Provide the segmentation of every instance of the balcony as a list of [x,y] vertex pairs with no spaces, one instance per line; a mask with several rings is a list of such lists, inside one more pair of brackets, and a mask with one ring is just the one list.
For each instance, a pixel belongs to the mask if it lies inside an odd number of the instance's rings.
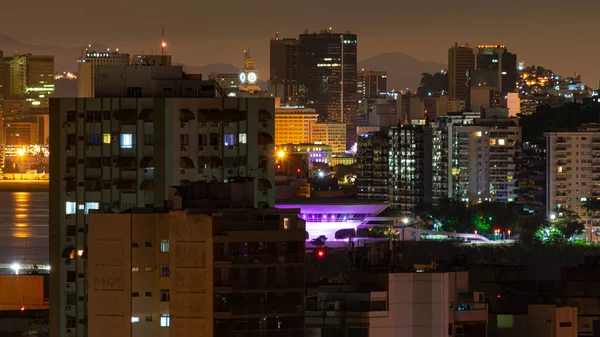
[[487,321],[488,317],[488,309],[486,303],[472,303],[468,304],[462,304],[458,306],[454,317],[456,322],[476,322]]

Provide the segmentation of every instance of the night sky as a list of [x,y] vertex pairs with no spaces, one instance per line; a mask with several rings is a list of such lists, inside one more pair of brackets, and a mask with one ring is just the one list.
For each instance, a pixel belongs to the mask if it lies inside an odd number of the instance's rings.
[[464,0],[394,1],[336,0],[305,0],[301,1],[269,0],[246,1],[236,0],[175,0],[167,1],[145,0],[104,0],[100,1],[64,0],[31,0],[27,1],[10,1],[3,6],[0,32],[27,43],[75,46],[97,43],[131,53],[157,51],[160,39],[161,26],[165,26],[169,49],[175,61],[191,65],[223,62],[241,66],[243,59],[243,50],[247,48],[251,50],[263,79],[268,75],[268,40],[278,31],[284,36],[296,36],[306,28],[312,31],[331,26],[337,31],[349,29],[359,35],[359,60],[387,52],[403,52],[423,61],[447,62],[447,49],[454,41],[472,44],[505,44],[509,50],[518,54],[518,60],[551,68],[565,76],[578,72],[589,85],[596,88],[600,79],[598,29],[597,19],[600,12],[600,0],[569,1],[559,0],[506,0],[488,1]]

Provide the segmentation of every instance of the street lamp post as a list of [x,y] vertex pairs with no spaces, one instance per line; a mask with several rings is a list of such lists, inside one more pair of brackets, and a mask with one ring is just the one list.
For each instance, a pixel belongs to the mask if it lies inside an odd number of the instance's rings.
[[18,156],[20,159],[20,170],[19,168],[20,174],[20,180],[23,180],[23,158],[25,154],[25,151],[23,149],[19,149],[17,152]]

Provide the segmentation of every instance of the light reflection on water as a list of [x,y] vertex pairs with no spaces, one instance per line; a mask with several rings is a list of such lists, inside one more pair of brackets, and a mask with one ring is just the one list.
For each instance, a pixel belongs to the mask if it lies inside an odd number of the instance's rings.
[[48,213],[49,201],[47,192],[0,192],[0,263],[12,263],[16,262],[27,263],[48,264],[49,259],[48,254],[48,233],[49,215]]

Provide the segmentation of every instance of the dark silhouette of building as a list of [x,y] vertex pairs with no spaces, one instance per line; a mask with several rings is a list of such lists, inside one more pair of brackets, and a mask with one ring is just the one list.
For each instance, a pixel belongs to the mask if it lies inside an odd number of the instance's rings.
[[517,55],[509,52],[504,45],[478,45],[475,60],[475,69],[471,78],[471,86],[495,86],[501,89],[502,94],[514,91],[516,87],[517,75]]
[[276,96],[281,98],[281,103],[289,103],[294,105],[297,103],[298,85],[298,50],[299,40],[295,38],[280,38],[278,32],[275,38],[270,40],[270,85]]
[[451,99],[458,99],[467,101],[469,92],[468,79],[468,73],[472,71],[474,67],[474,60],[473,49],[467,45],[460,45],[457,43],[448,50],[448,87]]
[[310,33],[306,32],[299,37],[299,97],[302,104],[315,109],[319,116],[320,121],[343,123],[347,124],[347,148],[352,147],[356,141],[357,88],[357,35],[349,32],[339,33],[334,33],[329,30],[323,30],[318,33]]

